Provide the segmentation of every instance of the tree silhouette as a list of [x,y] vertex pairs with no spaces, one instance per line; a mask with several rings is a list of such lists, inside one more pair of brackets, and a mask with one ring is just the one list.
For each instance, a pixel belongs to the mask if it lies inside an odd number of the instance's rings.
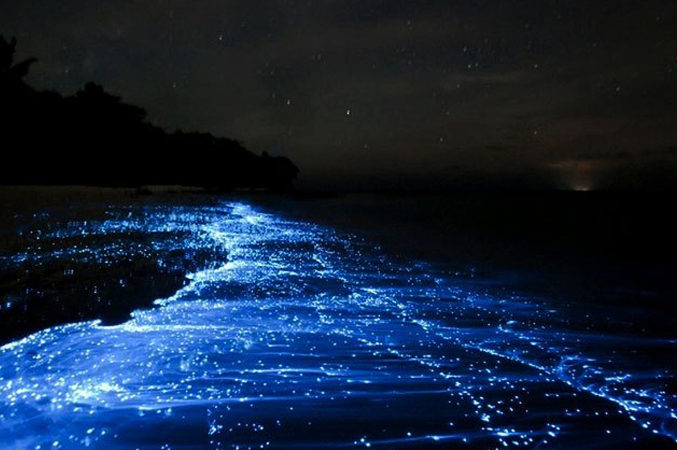
[[38,60],[35,58],[30,58],[15,64],[14,59],[17,43],[16,38],[12,38],[11,41],[7,41],[3,35],[0,35],[0,87],[2,94],[8,95],[13,94],[20,94],[30,88],[24,83],[23,79],[28,73],[30,66]]
[[0,35],[0,143],[5,151],[5,159],[0,166],[0,184],[69,184],[107,186],[138,186],[155,184],[200,186],[221,191],[242,187],[281,190],[290,190],[299,170],[287,158],[255,155],[237,141],[204,133],[167,132],[147,122],[145,109],[124,102],[121,97],[109,93],[100,85],[90,82],[74,95],[65,97],[50,91],[35,91],[22,80],[36,59],[31,58],[14,65],[16,38],[8,41]]

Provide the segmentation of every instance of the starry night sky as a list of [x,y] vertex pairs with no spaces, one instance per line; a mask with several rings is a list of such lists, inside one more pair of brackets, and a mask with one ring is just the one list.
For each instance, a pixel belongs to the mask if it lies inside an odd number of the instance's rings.
[[149,111],[149,120],[168,129],[200,130],[241,140],[253,151],[288,155],[302,170],[303,183],[367,187],[444,185],[550,186],[574,189],[659,187],[677,183],[677,3],[667,0],[618,1],[562,0],[319,0],[315,1],[147,0],[48,0],[4,1],[0,5],[0,34],[18,37],[19,58],[37,56],[28,81],[37,87],[72,93],[91,79]]

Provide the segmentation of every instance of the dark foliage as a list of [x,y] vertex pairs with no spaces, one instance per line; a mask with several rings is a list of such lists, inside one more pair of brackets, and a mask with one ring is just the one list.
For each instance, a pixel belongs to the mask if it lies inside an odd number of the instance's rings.
[[76,185],[134,187],[145,185],[172,185],[199,186],[224,192],[238,187],[289,190],[299,170],[287,158],[253,154],[236,141],[203,133],[167,132],[145,121],[146,112],[142,108],[124,103],[121,98],[107,93],[101,86],[90,82],[73,96],[62,96],[55,92],[34,90],[23,80],[35,58],[14,64],[16,40],[7,41],[0,35],[0,129],[4,160],[0,168],[0,184]]

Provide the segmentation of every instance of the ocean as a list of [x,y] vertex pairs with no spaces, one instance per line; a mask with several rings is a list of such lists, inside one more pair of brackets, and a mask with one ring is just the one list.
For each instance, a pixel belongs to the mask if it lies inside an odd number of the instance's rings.
[[135,195],[129,191],[5,187],[0,194],[0,443],[2,449],[124,449],[385,448],[552,449],[677,448],[677,331],[675,311],[674,219],[669,217],[669,198],[603,194],[360,194],[307,198],[181,194]]

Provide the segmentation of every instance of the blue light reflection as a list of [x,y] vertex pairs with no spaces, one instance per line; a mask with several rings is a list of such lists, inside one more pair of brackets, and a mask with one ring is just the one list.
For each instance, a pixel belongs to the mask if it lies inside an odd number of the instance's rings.
[[[214,207],[160,207],[146,211],[143,220],[128,219],[123,213],[99,222],[79,223],[49,233],[87,233],[187,231],[184,247],[208,247],[227,254],[228,261],[215,263],[189,276],[190,282],[172,297],[155,301],[159,308],[135,312],[132,321],[107,328],[94,321],[50,328],[0,348],[0,447],[16,449],[120,449],[387,448],[603,448],[653,444],[671,446],[677,441],[677,399],[667,386],[674,381],[676,341],[585,331],[576,315],[535,299],[496,295],[427,264],[394,261],[362,239],[308,223],[286,220],[240,202]],[[19,259],[46,257],[41,252],[14,255]],[[88,249],[63,248],[53,252],[84,252]],[[651,352],[650,361],[641,354]]]

